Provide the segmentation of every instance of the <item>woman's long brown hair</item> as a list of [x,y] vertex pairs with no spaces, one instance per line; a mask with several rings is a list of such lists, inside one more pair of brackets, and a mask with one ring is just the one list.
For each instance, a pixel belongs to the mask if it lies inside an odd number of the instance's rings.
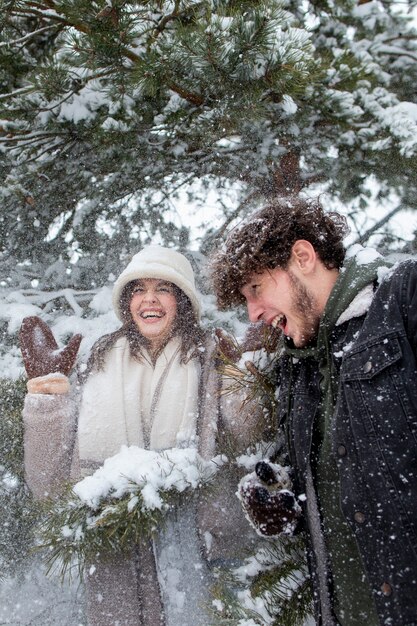
[[[148,348],[149,342],[139,331],[131,316],[130,309],[130,302],[136,281],[132,281],[123,288],[120,300],[120,306],[122,314],[123,324],[121,328],[100,338],[93,346],[83,378],[93,371],[103,370],[106,355],[120,337],[127,337],[132,357],[140,362],[144,357],[143,350]],[[189,299],[182,290],[173,284],[173,288],[177,303],[177,311],[172,330],[166,341],[154,356],[155,361],[172,337],[177,336],[181,339],[181,362],[186,363],[192,358],[201,357],[206,333],[201,327]]]

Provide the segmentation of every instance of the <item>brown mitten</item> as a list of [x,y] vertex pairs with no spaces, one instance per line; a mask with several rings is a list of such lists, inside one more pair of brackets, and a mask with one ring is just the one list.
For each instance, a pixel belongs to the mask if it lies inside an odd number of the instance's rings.
[[74,365],[82,336],[79,334],[73,336],[64,348],[59,349],[57,343],[49,326],[40,318],[36,316],[24,317],[20,330],[19,336],[20,344],[24,365],[29,379],[41,377],[54,373],[59,373],[67,376],[70,372]]
[[217,327],[214,332],[216,336],[218,349],[221,354],[229,360],[234,363],[235,363],[240,359],[242,352],[240,347],[235,340],[221,329]]
[[281,331],[268,326],[262,322],[255,324],[251,324],[246,330],[245,335],[241,344],[238,343],[221,329],[215,329],[215,333],[220,351],[229,359],[235,363],[240,359],[243,353],[264,349],[268,352],[273,352],[276,350]]
[[258,533],[263,536],[276,537],[280,535],[293,535],[299,523],[302,514],[300,506],[295,496],[291,490],[292,484],[287,468],[280,465],[260,461],[256,466],[254,472],[243,477],[239,484],[237,493],[248,520]]
[[242,348],[242,352],[246,352],[264,349],[266,352],[271,353],[277,349],[278,344],[281,334],[281,330],[267,325],[263,322],[257,322],[259,323],[250,324],[246,331],[241,348]]

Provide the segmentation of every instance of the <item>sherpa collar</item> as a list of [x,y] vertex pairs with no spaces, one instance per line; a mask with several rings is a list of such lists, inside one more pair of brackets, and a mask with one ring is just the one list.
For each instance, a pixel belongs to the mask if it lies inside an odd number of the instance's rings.
[[[325,422],[328,426],[335,405],[337,392],[336,376],[330,346],[330,333],[343,318],[349,319],[348,315],[355,317],[359,315],[353,315],[354,303],[358,304],[360,294],[367,288],[368,302],[370,293],[369,288],[373,289],[373,285],[378,278],[378,269],[390,265],[379,255],[369,262],[361,262],[361,258],[356,255],[346,263],[342,269],[327,302],[320,324],[316,345],[303,348],[293,348],[287,343],[284,348],[286,353],[293,357],[290,361],[290,368],[294,358],[299,359],[311,357],[317,361],[321,377],[321,383],[322,409]],[[362,308],[366,307],[364,300]]]
[[386,261],[379,255],[370,262],[364,263],[355,255],[342,268],[328,300],[320,322],[316,346],[301,348],[293,348],[290,342],[285,342],[285,352],[299,359],[311,356],[321,359],[328,343],[328,336],[333,328],[354,317],[358,317],[366,313],[372,300],[374,283],[378,277],[378,270],[388,265]]

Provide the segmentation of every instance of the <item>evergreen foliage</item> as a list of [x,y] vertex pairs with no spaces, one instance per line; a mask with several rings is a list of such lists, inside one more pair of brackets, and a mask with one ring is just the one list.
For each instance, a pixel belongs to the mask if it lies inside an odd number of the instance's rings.
[[[268,416],[267,423],[275,427],[277,415],[276,383],[278,362],[282,352],[282,347],[275,331],[269,327],[265,327],[263,331],[262,343],[263,349],[251,354],[251,360],[246,360],[241,352],[239,341],[230,332],[228,338],[235,352],[235,356],[240,355],[238,360],[232,358],[223,352],[219,351],[219,362],[218,367],[226,382],[222,391],[223,395],[228,395],[243,392],[243,406],[254,401],[262,406],[264,413]],[[262,423],[258,426],[263,429],[260,439],[264,438],[267,433],[265,432],[266,424]]]
[[0,487],[1,509],[0,558],[0,579],[22,570],[22,565],[33,547],[34,543],[34,524],[36,520],[37,510],[24,483],[23,470],[23,427],[21,414],[24,395],[26,390],[24,380],[15,382],[3,379],[0,382]]
[[[164,513],[161,509],[148,509],[143,506],[143,499],[137,489],[132,484],[132,492],[122,498],[116,500],[112,498],[103,500],[94,511],[77,498],[69,485],[59,501],[50,500],[43,506],[42,522],[38,528],[40,547],[43,552],[48,569],[58,572],[62,580],[73,575],[73,568],[77,569],[77,575],[82,576],[86,564],[98,553],[108,555],[119,552],[127,552],[132,545],[138,544],[145,538],[151,537],[157,528],[163,523]],[[173,499],[169,492],[162,496],[165,504],[164,511],[169,508],[168,501]]]
[[[370,198],[366,182],[370,174],[378,184],[381,198],[395,192],[402,208],[413,207],[416,188],[416,141],[415,89],[417,74],[416,33],[406,12],[417,5],[417,0],[387,2],[364,0],[199,0],[150,0],[144,4],[131,0],[0,0],[0,154],[1,188],[0,243],[5,267],[30,262],[42,284],[45,269],[60,259],[71,270],[70,260],[81,258],[92,268],[74,287],[91,288],[131,253],[158,233],[164,242],[187,247],[189,226],[176,226],[167,212],[180,188],[189,189],[194,201],[204,203],[205,187],[212,183],[225,192],[238,182],[243,201],[236,210],[224,207],[225,223],[244,213],[266,196],[299,191],[319,182],[345,202],[357,199],[365,209]],[[208,227],[206,246],[217,233]],[[191,184],[200,180],[199,193]]]
[[[82,573],[86,564],[98,553],[107,555],[129,551],[132,546],[153,535],[163,523],[165,516],[174,505],[183,506],[194,490],[208,485],[224,461],[219,456],[212,462],[204,462],[194,449],[166,450],[160,454],[132,447],[106,461],[93,475],[74,485],[69,485],[61,496],[45,501],[38,537],[41,549],[45,549],[45,558],[49,568],[58,569],[62,577],[71,576],[73,567],[78,567],[78,573]],[[106,473],[111,464],[110,474]]]
[[267,546],[259,550],[257,554],[247,559],[243,565],[227,572],[219,572],[219,580],[214,590],[216,598],[216,622],[221,626],[238,626],[246,620],[251,620],[251,624],[279,626],[302,626],[307,618],[312,616],[313,611],[311,586],[307,569],[303,535],[296,537],[284,537],[271,541],[265,541]]
[[[215,623],[221,626],[239,626],[248,623],[252,624],[280,626],[303,626],[306,620],[313,612],[311,587],[307,569],[304,534],[300,533],[295,537],[283,536],[275,540],[264,539],[265,546],[253,555],[249,555],[241,565],[235,568],[218,570],[218,583],[213,587]],[[271,424],[276,423],[279,404],[276,397],[277,369],[281,350],[279,340],[274,332],[267,328],[264,332],[264,344],[267,349],[257,352],[254,361],[243,361],[241,357],[237,362],[223,353],[220,366],[223,375],[229,383],[225,385],[225,393],[230,394],[244,391],[245,397],[244,403],[255,401],[260,403]],[[281,435],[268,433],[279,441],[277,446],[269,452],[274,461],[285,463],[285,444],[280,445]],[[239,344],[233,337],[229,336],[232,346],[231,353],[239,354]],[[259,425],[265,435],[264,424]]]

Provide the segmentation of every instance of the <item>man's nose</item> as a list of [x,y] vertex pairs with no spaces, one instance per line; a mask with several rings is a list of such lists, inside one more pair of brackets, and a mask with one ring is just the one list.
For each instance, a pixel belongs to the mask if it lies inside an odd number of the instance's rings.
[[262,307],[257,303],[247,302],[248,317],[249,317],[250,322],[255,323],[261,321],[263,312],[264,312],[263,307]]

